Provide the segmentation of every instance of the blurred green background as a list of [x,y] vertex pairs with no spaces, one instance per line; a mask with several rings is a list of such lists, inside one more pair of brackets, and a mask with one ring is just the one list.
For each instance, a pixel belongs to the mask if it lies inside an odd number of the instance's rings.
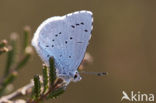
[[[119,103],[121,99],[123,89],[127,92],[134,91],[136,92],[139,91],[142,93],[156,93],[156,37],[156,0],[0,0],[0,38],[1,40],[5,38],[8,39],[11,32],[17,32],[21,34],[25,25],[30,25],[32,29],[32,33],[34,33],[38,26],[46,19],[53,16],[60,16],[72,12],[80,10],[91,10],[93,13],[94,21],[94,25],[92,38],[89,46],[87,50],[93,56],[94,60],[93,64],[89,65],[84,69],[87,71],[105,71],[109,72],[109,75],[104,77],[99,77],[91,75],[82,75],[83,79],[77,83],[71,83],[68,87],[66,92],[55,100],[53,100],[57,103]],[[35,73],[41,74],[42,68],[42,63],[38,56],[35,54],[31,59],[27,65],[20,71],[19,76],[14,83],[16,89],[28,83]],[[5,61],[4,62],[5,54],[0,59],[0,75],[2,75]],[[51,103],[50,100],[45,103]]]

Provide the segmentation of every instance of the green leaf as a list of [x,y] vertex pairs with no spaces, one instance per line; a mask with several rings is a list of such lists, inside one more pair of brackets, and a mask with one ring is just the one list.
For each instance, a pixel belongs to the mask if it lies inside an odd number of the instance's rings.
[[43,71],[42,69],[43,75],[43,85],[44,87],[43,94],[47,91],[48,87],[48,69],[46,65],[43,65]]
[[29,26],[25,26],[23,35],[24,35],[23,44],[23,48],[24,52],[27,46],[28,48],[29,42],[30,31],[30,27]]
[[2,95],[4,91],[8,84],[12,83],[16,76],[17,76],[17,72],[13,72],[13,73],[6,77],[4,81],[2,83],[0,89],[0,97]]
[[56,90],[51,92],[48,96],[48,98],[55,98],[64,93],[65,91],[65,87],[63,87],[56,89]]
[[15,61],[16,48],[17,44],[17,35],[18,34],[15,33],[11,34],[11,36],[10,40],[11,38],[10,44],[11,42],[11,48],[10,46],[11,50],[6,54],[8,54],[7,57],[6,65],[5,70],[4,76],[6,77],[9,73],[12,65]]
[[31,54],[24,54],[26,55],[22,58],[21,62],[20,60],[18,64],[17,62],[17,67],[16,65],[15,70],[19,70],[20,69],[27,63],[31,56]]
[[40,80],[39,75],[35,75],[34,78],[34,95],[37,100],[40,96],[41,90],[41,84]]
[[53,86],[56,79],[56,70],[54,64],[54,58],[52,56],[49,60],[50,68],[49,72],[50,71],[49,73],[50,79],[50,85]]

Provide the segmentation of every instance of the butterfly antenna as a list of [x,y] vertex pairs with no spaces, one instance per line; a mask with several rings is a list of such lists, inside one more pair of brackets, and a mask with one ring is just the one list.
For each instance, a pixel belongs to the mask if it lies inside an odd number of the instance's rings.
[[92,72],[80,71],[80,73],[85,74],[89,74],[99,76],[103,76],[108,75],[108,72]]

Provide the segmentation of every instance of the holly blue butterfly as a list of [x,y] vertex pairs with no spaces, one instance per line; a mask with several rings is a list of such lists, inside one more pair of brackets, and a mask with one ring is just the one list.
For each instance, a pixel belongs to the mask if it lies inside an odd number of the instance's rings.
[[75,82],[81,80],[81,78],[77,70],[84,57],[89,41],[91,37],[91,32],[93,27],[92,24],[93,20],[91,11],[81,10],[83,11],[79,11],[62,16],[57,16],[49,18],[42,23],[38,28],[34,35],[33,39],[32,40],[32,44],[35,48],[37,52],[45,64],[49,65],[49,57],[53,57],[55,61],[55,66],[57,74],[57,77],[62,78],[67,84],[71,82],[69,81],[73,81]]

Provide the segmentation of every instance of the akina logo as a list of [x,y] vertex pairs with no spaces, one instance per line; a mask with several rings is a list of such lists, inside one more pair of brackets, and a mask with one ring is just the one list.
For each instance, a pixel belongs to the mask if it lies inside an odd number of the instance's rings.
[[155,101],[154,94],[152,93],[147,94],[145,93],[141,93],[140,91],[136,92],[132,91],[129,93],[124,92],[126,91],[122,91],[122,95],[123,95],[121,99],[121,101],[133,101],[138,102],[136,101],[141,102],[154,102]]

